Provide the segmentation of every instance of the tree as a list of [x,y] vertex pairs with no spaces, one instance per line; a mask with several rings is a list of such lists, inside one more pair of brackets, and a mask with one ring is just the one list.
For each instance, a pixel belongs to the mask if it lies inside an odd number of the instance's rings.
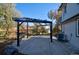
[[[61,10],[57,11],[54,11],[54,13],[51,9],[48,13],[48,18],[52,20],[52,19],[56,20],[55,28],[57,32],[59,32],[58,23],[59,23],[59,19],[62,13],[62,11]],[[57,28],[56,29],[56,27],[57,27]]]
[[48,31],[44,26],[43,27],[41,23],[36,24],[38,23],[34,23],[34,26],[32,30],[33,33],[38,35],[39,34],[48,33]]
[[52,20],[53,18],[54,20],[54,13],[51,9],[48,13],[48,18]]
[[38,25],[40,24],[34,23],[33,22],[34,26],[32,30],[32,33],[37,34],[39,34],[38,29]]
[[[0,19],[0,28],[6,31],[4,33],[6,34],[3,35],[5,39],[8,35],[10,35],[9,29],[11,29],[14,25],[15,27],[15,24],[13,20],[12,21],[12,16],[13,18],[15,14],[18,15],[20,14],[17,12],[15,12],[16,8],[15,9],[15,4],[7,3],[4,3],[0,4],[0,17],[4,17],[4,19]],[[18,16],[17,15],[17,17],[18,17]]]
[[48,18],[52,20],[53,19],[54,19],[58,20],[62,13],[62,11],[61,10],[55,11],[50,10],[48,13]]
[[55,27],[53,29],[53,35],[55,35],[60,32],[60,29],[56,27],[56,24]]

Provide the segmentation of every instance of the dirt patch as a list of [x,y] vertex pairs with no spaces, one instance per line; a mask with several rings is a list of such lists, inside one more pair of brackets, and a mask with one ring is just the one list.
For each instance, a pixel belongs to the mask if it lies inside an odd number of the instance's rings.
[[2,40],[1,38],[0,43],[0,55],[3,55],[4,54],[4,50],[3,52],[5,46],[6,46],[13,43],[13,42],[16,40],[12,39],[3,40],[5,39]]

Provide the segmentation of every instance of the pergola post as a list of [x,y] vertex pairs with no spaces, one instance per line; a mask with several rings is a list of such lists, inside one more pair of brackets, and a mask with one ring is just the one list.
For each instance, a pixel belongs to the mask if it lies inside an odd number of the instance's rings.
[[52,43],[52,23],[50,23],[50,37]]
[[28,21],[27,23],[27,39],[28,37]]
[[17,46],[20,46],[19,35],[19,22],[17,22]]

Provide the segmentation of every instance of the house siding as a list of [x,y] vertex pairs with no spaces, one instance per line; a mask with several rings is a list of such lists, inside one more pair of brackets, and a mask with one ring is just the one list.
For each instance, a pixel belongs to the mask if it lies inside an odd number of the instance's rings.
[[[62,18],[61,23],[62,21],[62,32],[63,32],[67,35],[67,39],[68,39],[70,44],[72,44],[73,48],[74,50],[74,48],[78,50],[79,50],[79,36],[78,38],[76,34],[78,33],[76,32],[77,30],[76,26],[77,28],[77,22],[76,24],[77,20],[78,18],[79,20],[79,5],[78,5],[75,3],[68,3],[66,7],[66,13],[64,13],[64,8],[62,14]],[[77,16],[76,17],[76,15],[77,15]]]
[[64,9],[63,7],[62,17],[62,21],[60,22],[62,22],[72,17],[77,14],[79,14],[79,5],[76,3],[67,3],[66,8],[66,13],[64,13]]
[[76,32],[77,20],[79,17],[79,16],[77,16],[71,19],[70,20],[72,21],[68,21],[62,24],[62,32],[66,33],[64,34],[67,35],[67,39],[68,39],[70,44],[72,44],[72,45],[75,49],[79,50],[79,36],[78,38],[76,34],[78,34]]
[[[69,42],[74,46],[72,47],[79,48],[79,37],[76,37],[76,30],[75,32],[76,28],[76,21],[71,22],[66,24],[63,24],[62,27],[63,30],[61,31],[65,31],[63,32],[67,35],[67,39],[69,40]],[[72,33],[72,37],[71,35]]]

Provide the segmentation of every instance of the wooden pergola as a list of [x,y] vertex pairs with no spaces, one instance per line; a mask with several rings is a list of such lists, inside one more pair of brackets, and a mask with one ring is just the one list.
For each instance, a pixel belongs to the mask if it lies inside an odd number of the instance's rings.
[[21,18],[13,17],[14,21],[18,22],[17,23],[17,46],[20,46],[20,40],[19,35],[20,37],[19,32],[19,27],[22,23],[27,22],[27,39],[28,37],[28,22],[39,23],[49,23],[50,25],[50,38],[51,40],[50,41],[52,42],[52,22],[50,21],[37,19],[29,18],[25,17]]

